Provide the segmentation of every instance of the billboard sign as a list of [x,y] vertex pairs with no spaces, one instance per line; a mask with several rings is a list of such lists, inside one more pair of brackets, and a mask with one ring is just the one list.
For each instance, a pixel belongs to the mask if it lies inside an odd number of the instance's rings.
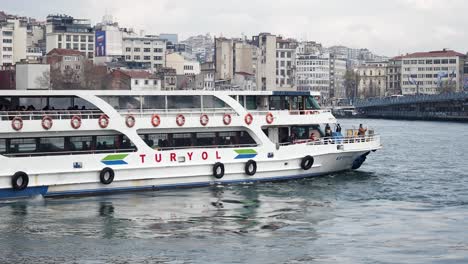
[[106,32],[104,31],[96,31],[95,36],[95,56],[98,57],[102,57],[106,56]]

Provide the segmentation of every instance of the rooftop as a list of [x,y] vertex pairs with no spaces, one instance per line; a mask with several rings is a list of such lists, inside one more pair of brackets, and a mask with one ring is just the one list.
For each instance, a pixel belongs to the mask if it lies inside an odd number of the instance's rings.
[[48,53],[46,54],[49,56],[53,55],[68,56],[84,56],[84,53],[81,52],[76,50],[68,49],[62,49],[54,48]]
[[403,59],[410,58],[414,58],[433,57],[463,57],[466,55],[452,50],[448,50],[444,49],[445,50],[435,51],[423,52],[419,52],[408,54],[400,57]]

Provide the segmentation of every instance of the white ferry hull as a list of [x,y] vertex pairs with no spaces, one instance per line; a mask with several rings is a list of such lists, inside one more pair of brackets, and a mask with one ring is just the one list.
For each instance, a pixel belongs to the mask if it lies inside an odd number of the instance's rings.
[[[247,155],[240,159],[236,159],[239,155],[232,149],[198,149],[149,153],[129,153],[124,160],[128,164],[116,165],[107,165],[102,163],[107,154],[64,157],[10,158],[9,162],[12,168],[12,174],[0,176],[0,199],[23,198],[39,195],[46,197],[78,195],[104,194],[109,193],[180,188],[200,187],[218,184],[230,184],[297,179],[318,176],[352,169],[353,165],[358,158],[380,148],[380,141],[375,141],[343,145],[344,149],[338,150],[336,144],[315,146],[303,144],[280,147],[283,149],[270,151],[260,148],[251,148],[258,154],[251,158]],[[11,185],[11,178],[15,171],[26,171],[29,176],[29,186],[24,190],[12,190]],[[100,182],[99,173],[105,167],[111,167],[115,172],[114,182],[106,186]],[[250,159],[255,160],[257,164],[257,172],[252,176],[248,176],[244,170],[245,163]],[[213,166],[217,162],[224,163],[225,169],[224,177],[217,179],[213,176]],[[313,165],[308,171],[301,168],[302,158],[309,155],[315,159]],[[29,164],[42,163],[36,172],[28,172],[28,165],[21,162],[27,158]],[[76,162],[80,162],[84,167],[66,171],[65,166],[69,168]],[[172,153],[177,159],[171,163],[163,163],[164,159],[170,159]],[[161,163],[158,163],[155,155],[160,155]],[[294,158],[290,158],[292,153],[297,153]],[[187,160],[181,163],[181,157]],[[50,164],[55,164],[55,168],[51,168]],[[267,157],[273,153],[272,158]]]

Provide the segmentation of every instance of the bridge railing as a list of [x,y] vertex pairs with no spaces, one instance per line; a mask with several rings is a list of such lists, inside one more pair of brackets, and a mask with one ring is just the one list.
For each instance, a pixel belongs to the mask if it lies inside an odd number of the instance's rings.
[[417,103],[436,102],[456,100],[463,100],[468,99],[468,92],[460,92],[458,93],[446,93],[434,95],[428,95],[424,94],[416,95],[411,95],[396,97],[374,98],[367,99],[361,100],[357,100],[354,102],[354,106],[360,108],[364,107],[383,106],[393,105],[408,104]]

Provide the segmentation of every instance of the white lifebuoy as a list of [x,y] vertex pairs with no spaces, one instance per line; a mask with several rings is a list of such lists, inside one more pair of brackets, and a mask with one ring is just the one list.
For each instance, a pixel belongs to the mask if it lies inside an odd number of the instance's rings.
[[202,114],[200,117],[200,122],[202,126],[206,126],[208,124],[209,120],[209,118],[207,114]]
[[272,124],[274,120],[274,117],[272,113],[270,112],[268,113],[267,113],[266,117],[266,121],[268,124]]
[[230,114],[224,114],[223,118],[223,122],[225,125],[229,125],[231,123],[232,119]]
[[107,115],[103,114],[99,117],[98,122],[99,126],[102,128],[106,128],[109,124],[109,117]]
[[53,123],[53,122],[52,118],[46,115],[46,116],[43,117],[41,123],[42,127],[46,130],[48,130],[52,127]]
[[23,121],[21,117],[14,117],[12,120],[11,125],[14,130],[17,131],[21,130],[23,127]]
[[161,121],[161,119],[159,115],[157,114],[153,114],[152,119],[151,117],[151,122],[153,126],[154,127],[158,127],[160,125]]
[[177,114],[176,121],[177,125],[179,126],[183,126],[185,123],[185,119],[184,115],[180,114],[178,116]]
[[247,115],[246,113],[244,120],[247,125],[248,125],[252,124],[253,120],[253,118],[252,114],[248,113]]
[[72,127],[72,128],[77,129],[81,127],[81,117],[77,115],[75,115],[71,118],[70,123]]
[[126,121],[125,122],[127,127],[131,128],[134,127],[134,126],[136,122],[136,120],[134,116],[133,115],[129,115],[126,117]]

